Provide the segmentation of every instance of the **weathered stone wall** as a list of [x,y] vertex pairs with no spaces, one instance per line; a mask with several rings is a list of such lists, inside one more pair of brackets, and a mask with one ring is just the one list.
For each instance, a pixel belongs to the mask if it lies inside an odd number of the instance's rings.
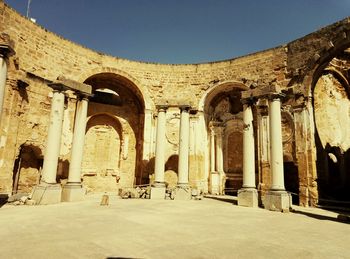
[[[156,133],[156,105],[168,104],[174,106],[184,104],[192,106],[190,129],[190,184],[207,192],[208,187],[209,165],[208,117],[215,116],[215,110],[206,109],[214,99],[222,93],[226,93],[235,87],[258,88],[273,84],[279,85],[287,95],[283,104],[283,134],[285,162],[297,165],[300,183],[300,192],[306,193],[310,182],[310,176],[315,182],[313,131],[313,116],[312,105],[304,99],[312,87],[312,80],[305,80],[306,77],[313,78],[316,67],[321,66],[350,42],[349,32],[350,22],[348,18],[340,22],[285,45],[257,53],[229,60],[202,64],[173,65],[139,62],[113,57],[99,53],[64,39],[33,23],[0,1],[0,31],[8,34],[15,43],[16,55],[10,58],[8,77],[0,134],[0,192],[10,192],[12,188],[12,180],[15,160],[20,157],[19,151],[21,146],[33,146],[42,152],[38,159],[43,158],[51,104],[51,91],[46,84],[62,75],[72,80],[91,83],[94,89],[105,87],[117,92],[121,100],[128,100],[120,106],[112,106],[89,103],[89,116],[104,114],[118,121],[120,127],[112,127],[112,122],[100,123],[95,125],[87,131],[84,167],[84,181],[91,190],[114,190],[121,186],[128,186],[152,179],[154,167],[154,152]],[[270,186],[268,125],[266,114],[255,114],[257,156],[259,163],[257,168],[259,188],[265,190]],[[175,107],[167,110],[166,177],[170,185],[174,185],[177,178],[177,159],[179,134],[179,109]],[[76,103],[76,96],[70,92],[66,103],[58,180],[64,181],[68,173]],[[226,144],[224,163],[227,168],[241,168],[240,145],[239,134],[228,133],[224,140],[231,146],[238,145],[232,153]],[[40,165],[36,164],[30,167],[33,172],[29,173],[31,179],[40,172]],[[115,151],[110,168],[102,168],[103,162]],[[96,151],[97,146],[111,137],[111,142],[103,146],[109,150]],[[25,81],[28,85],[19,84],[19,80]],[[92,158],[97,151],[100,157]]]

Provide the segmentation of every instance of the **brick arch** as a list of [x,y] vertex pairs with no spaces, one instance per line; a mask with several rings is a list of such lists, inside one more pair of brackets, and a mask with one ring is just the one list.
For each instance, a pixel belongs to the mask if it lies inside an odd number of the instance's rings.
[[147,88],[137,79],[128,73],[122,70],[114,68],[108,67],[98,67],[83,73],[79,75],[77,80],[80,82],[84,82],[87,79],[93,76],[98,74],[107,73],[114,74],[122,78],[123,78],[132,83],[133,87],[131,90],[135,91],[138,97],[142,98],[145,110],[154,110],[155,107]]
[[305,96],[312,96],[314,88],[319,78],[331,60],[344,50],[350,48],[350,30],[346,30],[348,31],[343,31],[337,35],[334,39],[330,39],[329,44],[333,47],[321,49],[314,54],[312,58],[308,62],[307,68],[307,72],[304,77],[302,83],[305,87]]
[[244,84],[240,82],[234,81],[225,81],[216,84],[211,87],[204,93],[199,102],[198,106],[198,110],[202,112],[205,112],[205,108],[207,104],[209,104],[212,99],[219,93],[223,92],[227,92],[236,88],[244,90],[248,90],[250,88]]

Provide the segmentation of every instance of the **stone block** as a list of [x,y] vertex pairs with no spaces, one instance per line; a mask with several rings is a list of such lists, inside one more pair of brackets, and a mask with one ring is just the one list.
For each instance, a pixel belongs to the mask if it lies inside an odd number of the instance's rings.
[[218,172],[211,172],[210,176],[211,176],[210,182],[211,186],[210,191],[211,194],[219,194],[220,190],[219,191],[220,181],[220,176]]
[[67,184],[63,186],[62,191],[62,202],[69,202],[80,201],[84,200],[85,196],[86,190],[81,184],[74,184],[76,185],[71,184]]
[[27,199],[25,203],[25,205],[31,205],[29,206],[36,205],[36,201],[35,200]]
[[164,187],[153,187],[151,188],[150,199],[156,199],[161,200],[165,199],[165,194],[166,188]]
[[40,184],[36,186],[35,186],[32,194],[31,199],[35,200],[37,205],[43,205],[61,203],[62,189],[60,184]]
[[292,199],[290,194],[285,191],[268,191],[263,199],[263,204],[264,208],[269,210],[276,211],[285,212],[290,210],[291,208],[292,203],[291,199]]
[[106,194],[105,193],[102,197],[101,201],[100,206],[108,206],[109,204],[109,196]]
[[179,187],[175,189],[174,201],[175,200],[191,200],[192,196],[191,189],[189,188],[183,188]]
[[258,207],[258,193],[256,189],[247,189],[241,188],[243,189],[238,190],[238,196],[237,194],[238,202],[238,206],[251,207]]

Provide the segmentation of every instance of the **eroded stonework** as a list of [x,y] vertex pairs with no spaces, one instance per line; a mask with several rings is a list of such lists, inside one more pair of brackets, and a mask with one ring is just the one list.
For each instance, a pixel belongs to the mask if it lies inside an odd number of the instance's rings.
[[[350,23],[348,18],[282,46],[226,61],[187,65],[173,65],[137,62],[101,54],[64,39],[48,31],[20,15],[0,1],[0,30],[4,43],[1,52],[4,64],[1,71],[6,75],[1,86],[4,103],[1,115],[0,142],[0,193],[31,193],[36,185],[43,185],[43,175],[64,189],[68,200],[84,188],[89,192],[112,192],[117,193],[119,189],[151,184],[165,186],[197,189],[199,193],[230,194],[244,193],[255,197],[256,191],[246,191],[247,186],[259,192],[259,200],[279,186],[292,194],[294,203],[310,206],[331,201],[350,202],[350,177],[346,169],[350,164],[349,115]],[[47,146],[51,122],[55,117],[51,113],[57,91],[64,94],[63,116],[57,167],[53,176],[42,170],[51,147]],[[281,127],[281,143],[275,141],[275,127]],[[282,119],[271,127],[271,117],[279,114]],[[272,167],[276,161],[282,165],[280,172],[273,172]],[[86,128],[82,144],[76,134]],[[280,149],[283,158],[272,157],[272,152]],[[271,106],[280,104],[281,108],[276,110]],[[247,177],[248,168],[254,168]],[[91,94],[83,89],[91,88]],[[162,144],[156,139],[164,138]],[[277,203],[282,203],[277,194]],[[244,93],[252,94],[243,98]]]

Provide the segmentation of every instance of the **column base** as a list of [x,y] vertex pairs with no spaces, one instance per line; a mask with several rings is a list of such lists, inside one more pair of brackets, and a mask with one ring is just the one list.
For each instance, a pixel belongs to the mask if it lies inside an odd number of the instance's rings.
[[84,200],[85,196],[86,190],[81,184],[74,184],[68,183],[62,187],[62,201],[65,202],[69,202],[80,201]]
[[225,187],[226,179],[226,175],[224,171],[220,171],[222,172],[219,172],[219,195],[225,195]]
[[180,185],[175,189],[175,193],[174,200],[191,200],[192,196],[191,188],[187,185]]
[[31,197],[32,200],[34,200],[36,205],[56,204],[61,202],[62,189],[60,184],[52,184],[40,183],[40,184],[34,187]]
[[165,198],[165,194],[166,188],[161,186],[158,187],[154,186],[156,187],[151,187],[150,198],[150,199],[159,200],[164,200]]
[[154,182],[152,186],[153,187],[157,187],[155,188],[161,187],[165,187],[165,183],[163,182]]
[[210,173],[210,193],[212,194],[219,195],[220,191],[220,174],[217,172],[215,171]]
[[238,199],[238,206],[251,207],[258,207],[258,191],[254,188],[243,188],[239,190],[238,191],[237,197]]
[[263,204],[264,208],[270,210],[274,211],[287,212],[291,209],[292,202],[291,201],[291,195],[285,191],[277,191],[269,190],[265,195],[263,198]]

